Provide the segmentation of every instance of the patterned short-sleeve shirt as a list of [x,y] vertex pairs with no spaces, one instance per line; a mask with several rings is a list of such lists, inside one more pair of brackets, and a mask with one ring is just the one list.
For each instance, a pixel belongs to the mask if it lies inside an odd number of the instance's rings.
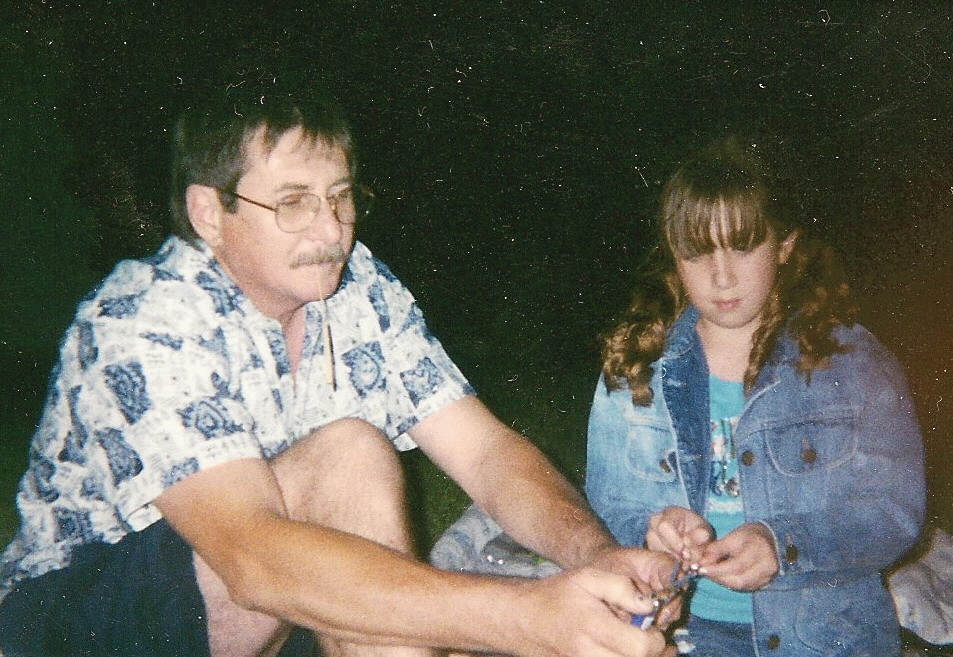
[[[356,243],[338,291],[324,304],[314,303],[306,307],[306,334],[300,363],[293,378],[280,323],[261,314],[218,266],[209,249],[172,238],[150,259],[122,262],[81,304],[61,344],[60,359],[51,376],[46,406],[31,444],[29,464],[16,497],[22,524],[3,556],[3,584],[66,566],[75,547],[92,542],[112,543],[155,522],[161,516],[152,502],[168,487],[192,473],[236,458],[273,458],[302,436],[336,419],[358,417],[382,429],[401,450],[415,447],[405,432],[422,419],[473,390],[435,338],[430,335],[412,295],[364,245]],[[326,320],[333,331],[335,386],[328,381],[321,329]]]

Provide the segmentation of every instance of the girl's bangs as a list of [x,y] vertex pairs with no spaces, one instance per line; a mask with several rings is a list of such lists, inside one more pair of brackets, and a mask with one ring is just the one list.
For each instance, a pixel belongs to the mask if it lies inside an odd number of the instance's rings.
[[728,196],[702,196],[690,194],[672,195],[663,208],[662,217],[664,234],[672,254],[677,258],[691,258],[711,253],[717,248],[726,248],[742,251],[750,251],[766,240],[770,231],[761,196],[752,190],[745,193]]

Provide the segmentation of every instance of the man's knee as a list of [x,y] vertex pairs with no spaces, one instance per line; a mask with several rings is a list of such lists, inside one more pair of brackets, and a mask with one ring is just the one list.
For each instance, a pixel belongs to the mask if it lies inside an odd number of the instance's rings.
[[[273,461],[273,469],[284,498],[288,514],[293,519],[318,523],[363,535],[376,533],[378,527],[405,523],[403,473],[399,459],[387,437],[374,426],[360,420],[346,419],[329,424],[302,438]],[[390,538],[392,530],[384,532]]]
[[353,419],[342,419],[324,426],[299,439],[288,449],[273,460],[272,466],[280,485],[288,488],[301,486],[310,487],[309,482],[319,482],[344,477],[351,473],[358,474],[363,470],[380,476],[385,475],[393,476],[400,471],[399,461],[389,440],[379,429],[364,421]]

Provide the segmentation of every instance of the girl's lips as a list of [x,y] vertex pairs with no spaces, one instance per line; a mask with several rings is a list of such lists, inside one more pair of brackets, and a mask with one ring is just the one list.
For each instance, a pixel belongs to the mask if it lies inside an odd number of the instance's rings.
[[714,301],[714,305],[721,311],[728,311],[732,310],[736,308],[740,305],[740,299],[731,299],[729,300],[718,300]]

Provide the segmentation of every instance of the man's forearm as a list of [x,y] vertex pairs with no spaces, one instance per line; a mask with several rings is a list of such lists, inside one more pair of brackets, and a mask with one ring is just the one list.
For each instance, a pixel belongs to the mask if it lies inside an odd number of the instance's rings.
[[511,536],[525,546],[565,568],[577,567],[589,562],[603,549],[617,544],[594,515],[585,499],[556,469],[538,449],[520,436],[500,441],[506,445],[485,462],[485,485],[473,495],[475,502],[485,511]]
[[533,444],[498,419],[476,398],[468,397],[453,403],[419,423],[409,433],[435,463],[458,483],[470,497],[514,538],[528,548],[566,568],[588,563],[601,549],[616,543],[595,517],[584,498]]

